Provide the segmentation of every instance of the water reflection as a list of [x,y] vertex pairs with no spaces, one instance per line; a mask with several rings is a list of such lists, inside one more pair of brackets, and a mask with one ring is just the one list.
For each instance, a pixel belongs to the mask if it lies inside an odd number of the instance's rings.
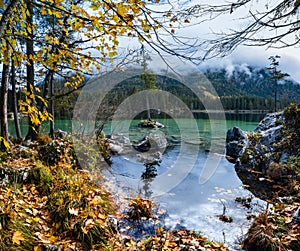
[[157,175],[157,170],[156,166],[159,166],[159,162],[155,162],[157,163],[148,163],[144,164],[145,168],[145,171],[141,173],[141,178],[144,184],[143,185],[143,193],[147,199],[151,198],[153,192],[151,189],[151,183]]
[[[153,198],[156,188],[153,184],[165,173],[170,172],[177,161],[182,147],[184,150],[184,156],[185,160],[177,170],[179,175],[183,175],[182,172],[191,155],[196,144],[200,147],[194,167],[182,181],[182,182],[167,193],[155,197],[162,209],[165,209],[167,213],[164,224],[164,228],[169,229],[186,228],[201,231],[211,239],[222,241],[226,235],[226,242],[231,246],[235,243],[242,233],[246,231],[251,222],[247,218],[248,214],[254,213],[260,210],[260,206],[250,209],[246,207],[242,207],[234,200],[238,197],[252,197],[251,193],[243,188],[242,183],[236,175],[233,165],[228,162],[223,157],[214,175],[204,184],[199,184],[199,177],[207,160],[208,153],[205,151],[212,139],[218,143],[218,138],[213,138],[210,131],[212,122],[203,118],[197,120],[199,131],[199,136],[195,137],[193,133],[188,131],[188,126],[184,126],[185,132],[183,136],[175,123],[170,119],[160,121],[167,126],[161,131],[167,140],[168,145],[159,157],[154,160],[149,161],[150,156],[149,152],[143,152],[114,156],[112,168],[118,181],[117,184],[123,184],[123,188],[128,187],[132,188],[130,194],[136,193],[146,198]],[[247,121],[227,120],[227,127],[231,127],[237,125],[244,130],[253,130],[257,125],[257,121],[252,122]],[[145,135],[146,131],[132,126],[129,135],[130,141],[140,139]],[[217,216],[222,213],[223,207],[222,202],[226,204],[228,215],[233,218],[233,223],[227,223],[221,222]],[[161,185],[164,186],[172,176],[167,175]],[[264,204],[259,200],[254,198],[253,203]],[[253,120],[255,117],[248,116],[246,120]],[[182,119],[183,124],[188,123],[190,121]],[[212,151],[212,156],[220,157]],[[219,133],[227,134],[225,130]],[[217,124],[218,120],[213,122]]]

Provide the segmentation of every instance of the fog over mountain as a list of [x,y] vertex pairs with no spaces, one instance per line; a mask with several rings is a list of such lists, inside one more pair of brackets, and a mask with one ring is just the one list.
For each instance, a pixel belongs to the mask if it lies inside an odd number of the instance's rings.
[[[270,78],[271,76],[269,71],[265,68],[250,66],[246,64],[236,65],[231,64],[225,68],[221,68],[216,67],[208,68],[203,71],[206,76],[211,82],[215,88],[219,96],[252,96],[266,98],[270,98],[274,96],[274,81]],[[294,80],[290,77],[286,77],[285,79],[278,82],[278,94],[280,99],[285,99],[293,101],[300,101],[300,84]]]

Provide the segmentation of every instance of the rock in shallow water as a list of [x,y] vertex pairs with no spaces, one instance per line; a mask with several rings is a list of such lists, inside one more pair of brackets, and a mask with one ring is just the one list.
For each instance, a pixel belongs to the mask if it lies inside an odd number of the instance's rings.
[[248,140],[246,133],[239,128],[237,127],[232,127],[234,128],[230,128],[227,132],[226,139],[226,154],[229,158],[228,159],[229,161],[235,163],[242,154],[247,144]]

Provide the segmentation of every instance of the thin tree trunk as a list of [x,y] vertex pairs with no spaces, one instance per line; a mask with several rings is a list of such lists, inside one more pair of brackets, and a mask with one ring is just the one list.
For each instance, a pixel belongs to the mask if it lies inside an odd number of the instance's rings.
[[16,134],[17,139],[22,139],[22,137],[20,127],[18,112],[17,96],[16,87],[16,82],[15,71],[14,60],[12,60],[11,65],[11,82],[12,90],[13,108],[14,121]]
[[[42,95],[43,95],[44,100],[48,100],[49,86],[49,84],[51,80],[51,74],[52,70],[49,70],[46,75],[44,80],[43,91]],[[38,100],[37,104],[39,111],[43,112],[46,107],[45,108],[45,103],[40,100]],[[37,126],[37,130],[39,131],[40,126]]]
[[53,70],[52,72],[50,82],[50,87],[49,85],[50,93],[49,109],[49,113],[52,114],[52,120],[50,120],[50,131],[49,133],[51,138],[54,138],[54,98],[53,81]]
[[9,69],[9,65],[5,64],[3,64],[2,72],[1,89],[1,117],[0,121],[1,127],[1,135],[7,142],[8,140],[8,135],[9,137],[8,128],[7,110],[8,92],[8,87]]
[[[33,9],[31,0],[26,1],[26,2],[29,14],[29,16],[27,16],[27,25],[31,27],[31,32],[26,40],[26,52],[28,60],[29,61],[26,66],[27,74],[27,91],[30,95],[33,94],[34,78],[34,64],[33,60],[34,52],[33,35],[32,31],[33,17],[32,18],[33,13]],[[26,136],[26,139],[36,139],[38,132],[37,133],[38,128],[33,124],[29,116],[28,118],[28,122],[29,126],[28,128],[28,132]],[[35,102],[32,102],[32,105],[35,105]]]

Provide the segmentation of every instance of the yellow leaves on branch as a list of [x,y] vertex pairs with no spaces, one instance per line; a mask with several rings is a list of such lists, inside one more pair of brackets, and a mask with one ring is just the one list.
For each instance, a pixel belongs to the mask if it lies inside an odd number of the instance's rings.
[[[117,1],[112,0],[102,1],[94,0],[84,1],[80,4],[68,4],[62,0],[40,0],[37,5],[35,1],[32,1],[33,6],[40,14],[37,18],[33,18],[33,24],[28,24],[28,18],[30,15],[26,1],[20,1],[8,21],[8,28],[4,31],[0,53],[0,62],[9,62],[11,56],[14,60],[15,67],[32,63],[41,66],[42,70],[39,71],[39,77],[43,77],[49,69],[66,77],[68,69],[78,75],[99,70],[102,63],[109,61],[113,62],[118,54],[119,38],[121,36],[136,37],[142,41],[146,39],[152,39],[151,34],[163,26],[158,22],[150,22],[151,11],[146,11],[146,0],[139,0]],[[38,111],[34,105],[38,95],[28,94],[25,101],[21,101],[21,111],[29,115],[34,124],[38,125],[44,120],[51,119],[51,115],[45,112]],[[33,55],[26,56],[26,51],[22,50],[19,38],[23,41],[27,38],[32,38],[32,34],[34,38],[35,51]],[[82,82],[83,78],[78,78],[74,80],[67,79],[67,85],[77,88]],[[98,57],[94,57],[88,54],[88,48],[91,44]],[[53,20],[55,24],[52,28],[50,23],[45,20]],[[49,23],[49,27],[39,27],[43,24]],[[166,17],[171,18],[171,13],[167,12]],[[170,21],[174,22],[176,21],[173,17]],[[46,22],[41,22],[42,18]],[[11,44],[11,49],[7,46]],[[45,104],[48,102],[41,100]],[[174,29],[170,30],[173,34]]]
[[19,104],[20,110],[23,114],[28,115],[33,125],[38,126],[44,121],[53,119],[53,117],[47,110],[41,111],[40,111],[36,105],[36,99],[39,99],[45,106],[46,107],[48,106],[47,102],[44,98],[39,95],[35,94],[33,91],[33,87],[31,84],[31,90],[30,92],[25,90],[22,91],[25,95],[25,100],[19,100]]

